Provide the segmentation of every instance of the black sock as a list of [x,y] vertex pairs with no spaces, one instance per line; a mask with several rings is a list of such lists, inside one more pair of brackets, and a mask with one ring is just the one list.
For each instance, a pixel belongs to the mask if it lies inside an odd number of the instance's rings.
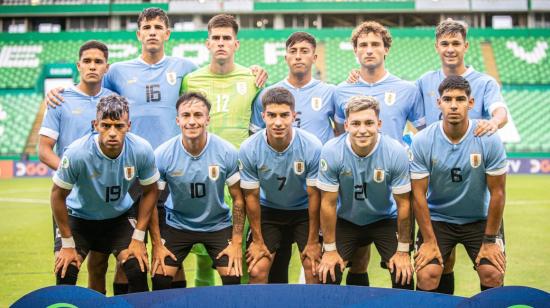
[[495,288],[495,287],[486,286],[481,284],[480,285],[480,290],[483,291],[490,289]]
[[179,281],[172,281],[171,286],[171,288],[186,288],[187,282],[186,284],[186,280],[183,280]]
[[450,295],[454,294],[454,272],[450,272],[452,273],[446,273],[442,274],[439,285],[437,289],[437,292],[445,294],[450,294]]
[[61,268],[56,275],[56,285],[76,285],[77,280],[78,276],[79,270],[75,265],[71,264],[69,264],[66,270],[65,277],[61,278]]
[[241,277],[237,276],[221,275],[222,284],[225,286],[226,285],[239,285],[240,283],[240,278]]
[[417,284],[416,289],[417,291],[432,292],[437,292],[437,288],[432,290],[427,290],[421,289]]
[[173,278],[171,276],[167,276],[159,274],[154,274],[156,275],[152,277],[152,290],[154,291],[159,290],[170,289],[172,281]]
[[348,272],[348,274],[346,280],[346,285],[366,286],[370,286],[369,277],[367,272],[363,273],[356,273]]
[[118,295],[127,294],[128,292],[128,283],[119,283],[113,282],[113,293],[114,295]]
[[396,277],[395,270],[394,273],[390,273],[392,288],[401,289],[414,290],[414,278],[411,277],[411,279],[410,283],[403,285],[402,286],[401,281],[397,282],[395,282]]
[[143,292],[149,291],[147,281],[147,271],[142,272],[140,268],[139,263],[136,258],[131,258],[125,262],[122,266],[127,277],[128,281],[128,293]]

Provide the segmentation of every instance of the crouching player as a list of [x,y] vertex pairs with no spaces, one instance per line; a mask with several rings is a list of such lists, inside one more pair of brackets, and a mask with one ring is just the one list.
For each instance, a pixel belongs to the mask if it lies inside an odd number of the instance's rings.
[[[181,130],[181,134],[167,141],[155,150],[155,155],[161,176],[160,189],[168,183],[170,195],[165,204],[166,212],[165,217],[158,217],[166,222],[159,225],[157,215],[153,215],[151,228],[154,250],[152,273],[153,290],[169,289],[178,268],[189,253],[194,244],[203,244],[219,274],[224,285],[239,284],[242,273],[242,236],[245,214],[238,167],[238,153],[235,147],[228,142],[213,134],[207,132],[207,127],[210,121],[210,102],[201,94],[190,92],[180,97],[176,104],[177,116],[176,121]],[[231,220],[232,216],[229,207],[224,201],[224,185],[227,185],[233,201],[233,227]]]
[[409,161],[405,148],[398,142],[386,135],[378,133],[383,123],[379,118],[380,110],[379,103],[371,96],[355,96],[350,99],[345,109],[346,119],[344,126],[347,133],[328,142],[324,145],[321,155],[317,186],[322,190],[321,205],[321,225],[323,233],[323,248],[324,252],[319,269],[319,278],[326,282],[340,284],[345,265],[360,247],[374,243],[391,274],[392,288],[412,289],[412,267],[409,253],[410,231],[410,190]]
[[[148,291],[147,278],[148,259],[144,239],[147,226],[157,199],[157,182],[159,174],[155,164],[153,149],[145,140],[128,132],[130,127],[128,103],[125,98],[117,95],[110,95],[99,99],[94,127],[97,133],[88,134],[72,143],[67,149],[53,178],[54,183],[51,196],[51,206],[59,231],[55,241],[55,262],[56,284],[76,284],[80,266],[90,250],[108,254],[113,253],[123,264],[123,269],[129,281],[129,292],[137,292]],[[137,222],[130,220],[128,214],[133,202],[127,191],[136,178],[143,187],[144,195],[140,203]]]

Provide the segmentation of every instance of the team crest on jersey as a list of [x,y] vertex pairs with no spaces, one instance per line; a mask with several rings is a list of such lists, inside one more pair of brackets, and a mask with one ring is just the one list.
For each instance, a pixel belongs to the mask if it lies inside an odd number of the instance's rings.
[[212,181],[216,181],[219,177],[220,174],[219,167],[218,165],[211,165],[208,167],[209,173],[209,177]]
[[328,169],[328,164],[326,160],[325,159],[321,159],[320,162],[320,169],[324,172],[326,172]]
[[125,167],[124,168],[124,176],[127,181],[129,181],[133,179],[135,175],[135,170],[134,166],[127,166]]
[[166,74],[166,78],[167,82],[171,85],[175,85],[177,80],[177,77],[176,72],[167,72]]
[[481,154],[477,153],[474,153],[470,155],[470,163],[473,168],[477,168],[481,165],[482,159]]
[[294,171],[296,175],[300,175],[304,173],[305,169],[305,165],[304,161],[295,161],[294,164]]
[[247,91],[247,86],[246,82],[238,82],[236,83],[236,87],[237,93],[239,93],[241,95],[245,95]]
[[384,181],[385,175],[384,169],[378,168],[377,168],[374,170],[373,179],[376,183],[380,183]]
[[388,92],[385,92],[384,101],[386,105],[391,106],[395,104],[396,100],[396,93],[392,91]]
[[321,98],[319,97],[313,97],[311,101],[311,106],[314,111],[319,111],[322,107],[323,103]]
[[67,169],[69,166],[69,160],[67,156],[63,156],[62,161],[61,159],[60,165],[62,168]]

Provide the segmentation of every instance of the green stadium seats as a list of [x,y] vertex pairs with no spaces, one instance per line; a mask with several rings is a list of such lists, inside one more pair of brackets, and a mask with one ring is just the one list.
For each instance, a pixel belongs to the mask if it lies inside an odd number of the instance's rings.
[[0,155],[10,155],[23,153],[24,148],[34,120],[37,114],[42,98],[42,96],[34,93],[30,94],[10,94],[0,94]]

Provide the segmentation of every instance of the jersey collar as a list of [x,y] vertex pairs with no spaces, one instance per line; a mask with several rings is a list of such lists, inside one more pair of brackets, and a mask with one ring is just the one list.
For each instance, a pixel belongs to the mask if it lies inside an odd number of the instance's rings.
[[211,139],[210,135],[211,134],[207,132],[207,137],[206,143],[204,147],[200,153],[196,156],[193,155],[188,152],[183,145],[183,136],[184,135],[180,134],[179,143],[181,147],[184,152],[185,153],[193,159],[199,159],[203,154],[206,150],[209,145]]
[[106,88],[101,87],[101,88],[97,95],[93,96],[91,96],[81,91],[77,86],[78,85],[72,85],[68,88],[82,96],[87,97],[94,99],[98,98],[102,96],[105,89]]
[[97,133],[93,133],[92,137],[94,138],[94,142],[96,146],[96,148],[99,154],[104,158],[111,161],[114,161],[121,157],[122,154],[124,153],[126,144],[126,136],[124,139],[123,147],[121,153],[115,158],[111,158],[104,154],[101,149],[99,143],[98,139],[99,135]]
[[[466,70],[462,75],[461,73],[461,77],[465,78],[469,75],[475,71],[475,69],[470,65],[466,66],[467,69]],[[443,78],[449,77],[444,74],[443,69],[440,70],[442,77],[443,75]]]
[[469,134],[473,125],[472,126],[472,121],[470,118],[468,121],[468,126],[467,130],[460,140],[456,143],[456,144],[451,141],[445,133],[443,127],[443,121],[441,120],[439,124],[439,127],[442,134],[444,138],[448,143],[453,145],[460,144]]
[[372,152],[368,153],[365,157],[362,157],[356,154],[353,150],[351,144],[349,133],[348,132],[345,141],[346,145],[350,151],[355,157],[360,158],[366,158],[372,155],[377,149],[381,139],[381,133],[378,134],[378,137],[375,145],[371,151]]
[[292,129],[292,138],[289,144],[286,149],[285,149],[281,152],[278,151],[271,147],[268,142],[267,137],[267,127],[263,132],[263,137],[267,146],[268,146],[270,150],[274,151],[275,153],[282,154],[286,152],[292,145],[295,139],[297,133],[295,128],[293,126]]
[[151,64],[150,64],[144,61],[141,56],[138,57],[138,61],[143,64],[150,67],[156,67],[162,65],[163,63],[167,58],[165,54],[164,54],[161,60],[160,59],[157,63]]
[[391,76],[390,72],[386,70],[386,72],[384,76],[379,80],[373,83],[369,83],[365,81],[365,80],[361,78],[363,77],[359,77],[359,82],[360,82],[366,85],[371,86],[377,85],[383,82]]
[[305,89],[309,87],[313,84],[318,81],[314,78],[311,78],[311,79],[307,84],[302,87],[299,88],[294,86],[288,81],[288,77],[286,77],[283,81],[284,84],[288,87],[294,89]]

